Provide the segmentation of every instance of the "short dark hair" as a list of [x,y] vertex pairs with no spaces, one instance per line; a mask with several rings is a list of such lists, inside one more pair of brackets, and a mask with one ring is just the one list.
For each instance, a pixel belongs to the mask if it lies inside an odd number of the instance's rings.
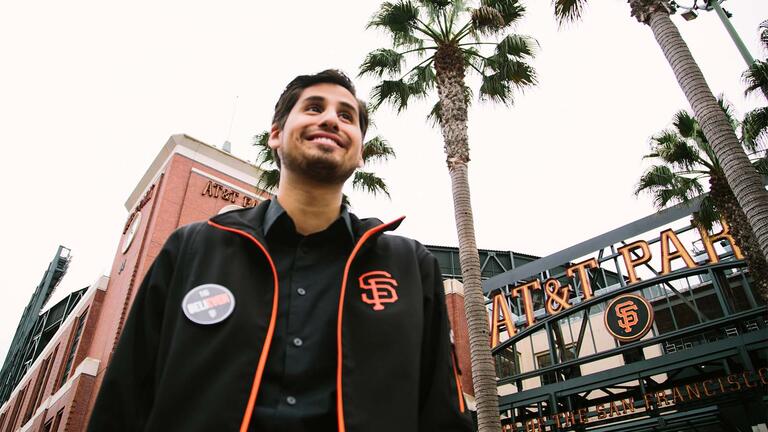
[[296,77],[288,84],[276,103],[273,117],[272,124],[277,124],[280,129],[283,128],[290,112],[292,110],[303,90],[314,85],[322,83],[329,83],[338,85],[348,90],[357,99],[358,109],[359,125],[364,139],[369,123],[367,107],[365,102],[357,98],[354,86],[351,80],[341,71],[334,69],[328,69],[313,75],[301,75]]

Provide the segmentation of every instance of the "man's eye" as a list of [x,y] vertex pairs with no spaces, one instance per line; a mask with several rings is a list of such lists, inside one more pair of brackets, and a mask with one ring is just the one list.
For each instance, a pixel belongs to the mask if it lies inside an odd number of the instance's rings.
[[320,106],[318,105],[310,105],[307,107],[307,111],[317,112],[318,113],[322,112],[322,110]]
[[341,112],[340,114],[339,112],[339,117],[343,119],[351,122],[354,120],[354,116],[350,113],[346,112]]

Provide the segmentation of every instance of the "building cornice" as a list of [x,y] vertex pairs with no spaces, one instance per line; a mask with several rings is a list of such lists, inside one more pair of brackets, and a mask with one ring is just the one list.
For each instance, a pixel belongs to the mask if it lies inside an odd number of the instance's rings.
[[[125,202],[125,208],[130,212],[135,205],[163,170],[170,160],[176,154],[181,154],[199,162],[250,185],[256,185],[261,170],[248,162],[229,153],[184,134],[177,134],[171,136],[162,148]],[[257,195],[257,192],[249,192]]]

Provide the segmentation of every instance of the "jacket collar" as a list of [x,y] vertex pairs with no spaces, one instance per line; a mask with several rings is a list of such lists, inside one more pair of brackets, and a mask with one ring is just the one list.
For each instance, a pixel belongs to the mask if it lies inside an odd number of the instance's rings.
[[[241,230],[246,232],[263,242],[264,240],[264,234],[262,229],[270,204],[270,200],[265,200],[256,207],[240,209],[217,215],[209,219],[214,223],[228,227]],[[349,218],[353,235],[356,242],[368,231],[384,223],[380,219],[374,218],[359,219],[353,214],[349,212]],[[377,236],[384,232],[396,229],[402,221],[403,216],[387,224],[389,225],[374,235]]]

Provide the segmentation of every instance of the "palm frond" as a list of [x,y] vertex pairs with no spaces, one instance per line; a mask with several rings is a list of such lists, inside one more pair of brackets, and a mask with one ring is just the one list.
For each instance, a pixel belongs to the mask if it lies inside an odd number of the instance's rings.
[[669,167],[662,165],[654,165],[647,169],[645,173],[641,177],[635,188],[634,194],[637,195],[644,191],[659,187],[671,187],[673,184],[675,175]]
[[451,4],[451,0],[418,0],[419,3],[427,7],[440,8],[438,9],[444,8],[450,5]]
[[276,168],[268,169],[262,169],[262,173],[259,178],[257,183],[257,187],[267,191],[272,191],[276,190],[279,184],[280,178],[280,170]]
[[426,96],[426,90],[418,85],[411,83],[407,83],[402,79],[396,80],[384,80],[373,88],[371,92],[371,103],[376,109],[385,103],[392,105],[398,113],[402,112],[407,107],[408,103],[411,98],[420,98]]
[[700,202],[699,208],[693,215],[694,222],[700,225],[706,229],[711,230],[715,222],[719,222],[723,217],[717,208],[711,195],[705,195]]
[[471,15],[472,29],[476,32],[482,35],[492,35],[496,34],[505,28],[505,23],[503,15],[497,10],[488,6],[481,6],[471,11]]
[[394,149],[388,142],[380,136],[375,136],[364,143],[362,159],[365,163],[381,161],[386,161],[396,156]]
[[520,59],[534,57],[538,43],[535,39],[523,35],[509,34],[496,45],[496,53],[502,55],[509,55]]
[[694,117],[690,115],[690,113],[685,110],[681,110],[676,113],[673,118],[673,124],[682,137],[687,138],[692,138],[696,134],[698,129],[699,129],[698,124]]
[[[725,114],[728,121],[732,129],[736,130],[739,126],[739,122],[735,114],[733,105],[725,99],[724,95],[720,94],[717,98],[718,103]],[[703,136],[703,130],[702,133]]]
[[[743,73],[742,78],[744,82],[747,86],[745,90],[745,96],[759,89],[768,88],[768,62],[759,60],[755,60],[755,62],[750,66],[748,70]],[[763,34],[768,36],[768,30]]]
[[418,93],[424,95],[436,85],[436,77],[434,69],[432,65],[433,61],[431,59],[422,65],[414,67],[408,74],[406,78],[408,85]]
[[559,25],[563,25],[567,23],[578,21],[582,16],[588,0],[553,0],[555,17]]
[[389,32],[395,46],[411,46],[420,44],[420,39],[414,35],[414,28],[417,23],[419,16],[419,12],[418,7],[408,0],[401,0],[394,3],[388,2],[384,2],[368,24],[366,28],[379,28]]
[[441,106],[439,100],[433,105],[433,107],[430,112],[427,116],[427,120],[434,126],[438,126],[442,125],[442,113]]
[[268,144],[269,136],[269,131],[265,131],[256,135],[252,139],[252,144],[257,150],[257,154],[255,160],[255,164],[261,167],[266,166],[271,166],[275,164],[274,154]]
[[462,55],[464,59],[465,64],[468,68],[472,68],[481,72],[484,68],[484,58],[476,47],[465,47],[467,46],[461,48]]
[[445,11],[446,7],[450,6],[451,2],[450,0],[417,0],[417,3],[426,10],[426,15],[428,16],[430,25],[434,24],[438,24],[438,28],[443,25],[440,22],[444,19],[445,15]]
[[516,0],[481,0],[481,5],[490,7],[498,11],[501,15],[503,19],[505,28],[506,27],[510,26],[523,16],[525,12],[525,7]]
[[481,100],[489,100],[506,104],[513,104],[513,97],[509,83],[509,81],[504,78],[501,72],[497,72],[492,74],[483,76],[479,92],[479,96]]
[[768,107],[762,107],[751,111],[746,114],[741,125],[743,142],[746,148],[751,151],[754,151],[768,140]]
[[355,172],[352,185],[353,189],[360,190],[376,195],[382,193],[389,197],[390,195],[385,181],[380,177],[371,172],[359,170]]
[[651,138],[652,156],[660,159],[668,164],[686,169],[690,169],[702,162],[698,149],[692,146],[679,134],[675,131],[671,130],[665,130]]
[[404,56],[400,53],[394,50],[388,49],[376,49],[368,54],[363,62],[360,66],[360,71],[358,76],[371,75],[380,78],[385,75],[392,76],[400,73],[404,60]]
[[768,176],[768,156],[765,156],[753,162],[752,163],[753,167],[755,168],[758,173],[764,176]]
[[[536,84],[537,80],[535,70],[529,65],[523,61],[515,59],[505,54],[497,53],[485,59],[485,66],[498,74],[500,79],[504,81],[509,85],[513,85],[519,89],[523,89]],[[481,91],[481,97],[483,92]]]
[[654,205],[658,208],[665,208],[669,203],[686,202],[704,192],[703,188],[697,179],[682,176],[675,173],[668,167],[664,165],[656,165],[649,168],[641,177],[635,189],[636,196],[646,191],[652,195],[654,201]]

